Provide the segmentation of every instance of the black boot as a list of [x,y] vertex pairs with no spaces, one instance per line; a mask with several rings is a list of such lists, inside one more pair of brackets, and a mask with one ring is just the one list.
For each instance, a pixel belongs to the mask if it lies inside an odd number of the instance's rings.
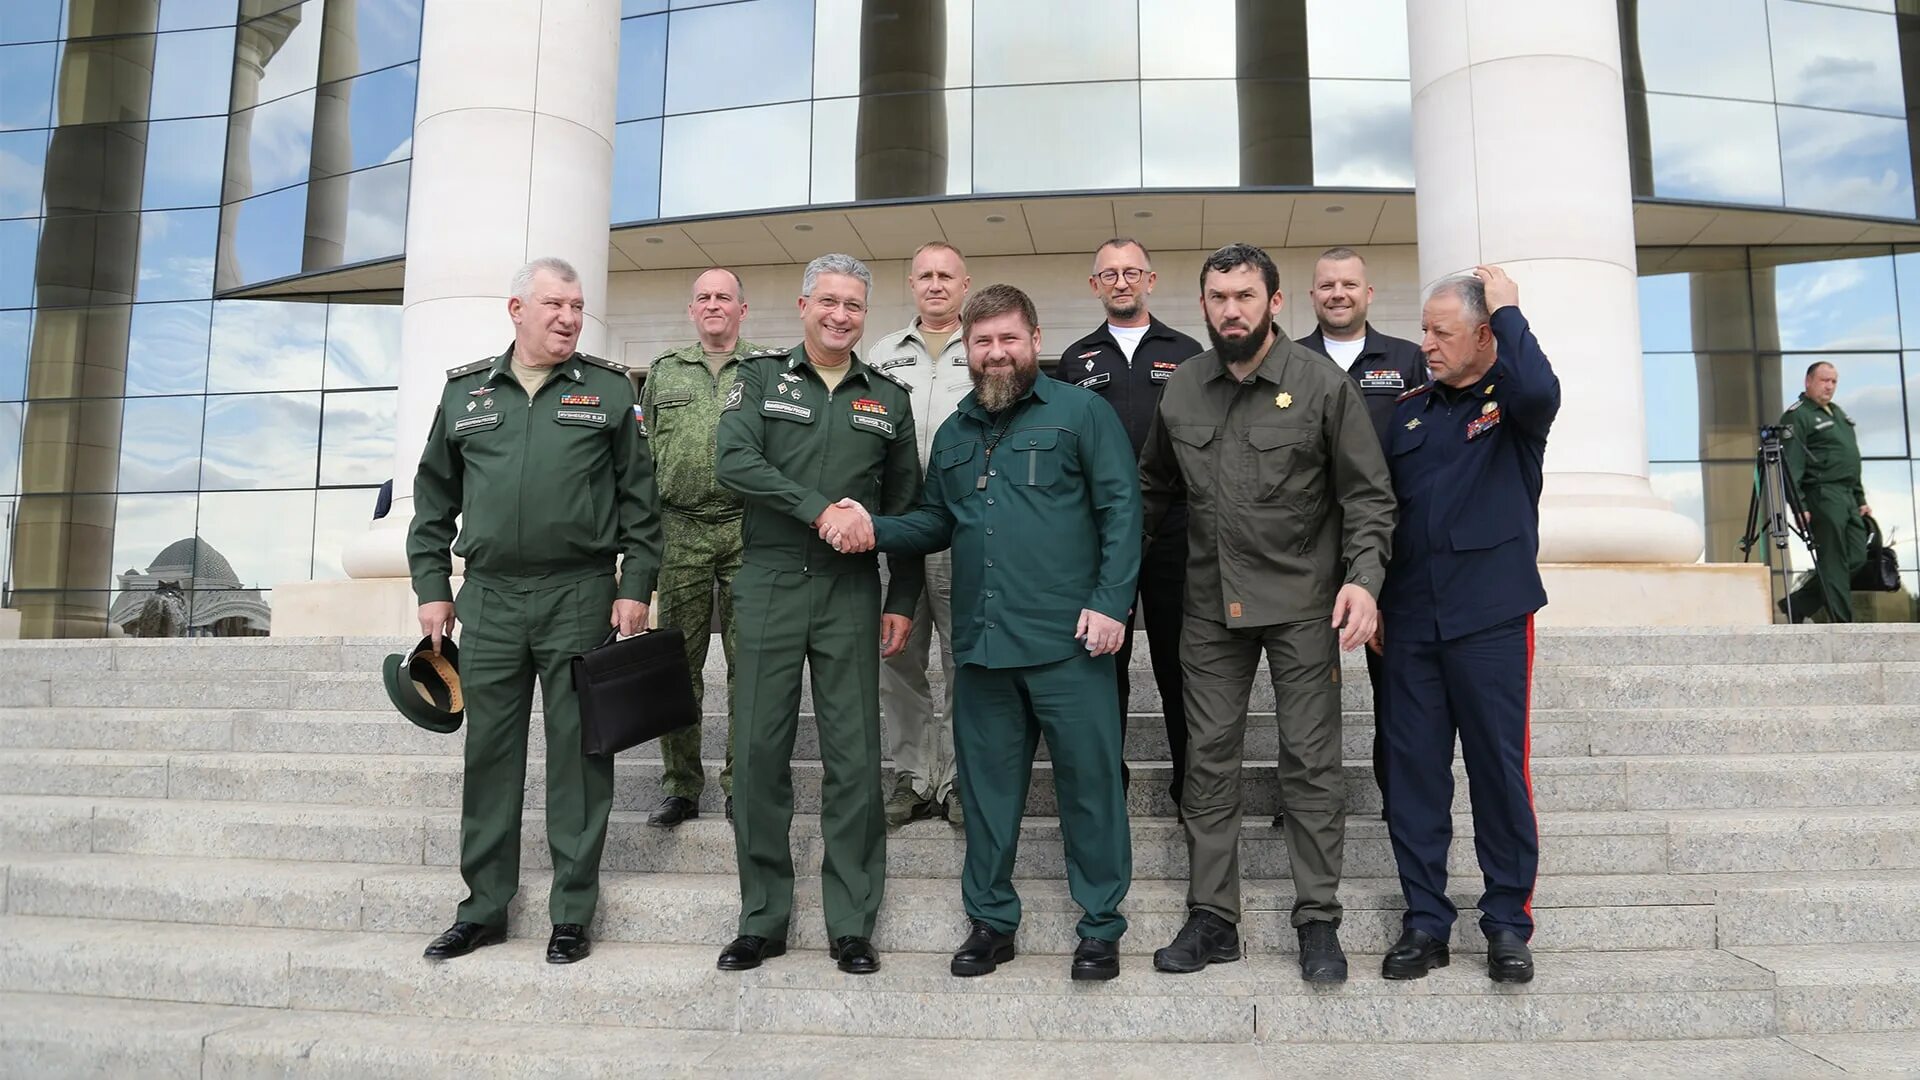
[[1298,928],[1300,953],[1299,958],[1303,978],[1310,983],[1335,984],[1346,982],[1348,975],[1348,962],[1339,942],[1335,924],[1327,921],[1312,921]]
[[950,964],[950,974],[960,977],[978,976],[992,973],[1000,963],[1011,961],[1016,955],[1014,935],[1001,933],[982,921],[972,920],[972,931],[952,957]]
[[1533,959],[1528,945],[1517,932],[1496,930],[1488,933],[1488,974],[1494,982],[1525,983],[1532,981],[1534,974]]
[[1157,951],[1154,956],[1154,967],[1161,972],[1188,973],[1200,971],[1210,964],[1236,961],[1241,958],[1241,948],[1236,926],[1212,912],[1197,908],[1190,912],[1189,919],[1170,945]]
[[1382,977],[1389,980],[1403,980],[1423,978],[1432,970],[1449,966],[1450,957],[1448,944],[1421,931],[1407,928],[1382,960]]
[[655,811],[648,816],[647,825],[659,828],[672,828],[686,821],[699,816],[698,804],[692,800],[678,796],[666,796]]
[[1102,981],[1114,979],[1119,974],[1118,942],[1090,938],[1082,938],[1073,956],[1070,971],[1070,979],[1076,981]]

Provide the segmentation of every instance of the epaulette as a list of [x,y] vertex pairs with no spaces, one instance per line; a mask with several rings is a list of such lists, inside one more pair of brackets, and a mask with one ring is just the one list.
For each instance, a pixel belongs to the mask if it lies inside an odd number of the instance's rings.
[[775,348],[770,347],[756,349],[743,354],[740,359],[779,358],[789,358],[794,351],[789,348]]
[[1404,402],[1428,391],[1434,384],[1430,381],[1419,386],[1404,392],[1396,398],[1396,404],[1400,402]]
[[498,357],[489,357],[446,370],[446,376],[450,380],[490,368]]
[[669,347],[659,352],[654,358],[655,363],[675,356],[681,351],[679,348]]
[[897,386],[910,394],[913,390],[910,386],[894,375],[868,364],[865,369],[872,374]]
[[1798,408],[1804,399],[1797,399],[1786,407],[1786,411],[1791,412]]
[[586,363],[623,376],[629,374],[629,368],[621,363],[582,353],[577,353],[576,358]]

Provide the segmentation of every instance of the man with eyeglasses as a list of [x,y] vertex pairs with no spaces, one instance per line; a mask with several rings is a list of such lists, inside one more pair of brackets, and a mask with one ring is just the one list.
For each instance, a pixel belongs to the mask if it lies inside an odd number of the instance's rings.
[[[1137,460],[1150,429],[1165,384],[1183,361],[1204,351],[1196,340],[1151,316],[1147,301],[1157,282],[1147,250],[1136,240],[1117,236],[1097,248],[1089,284],[1107,312],[1104,324],[1066,348],[1054,373],[1057,379],[1095,391],[1116,410]],[[1183,790],[1187,733],[1178,645],[1181,627],[1187,555],[1187,507],[1184,499],[1171,506],[1146,549],[1139,574],[1138,597],[1147,634],[1154,679],[1159,690],[1173,771],[1168,792],[1177,813]],[[1130,695],[1129,669],[1134,637],[1134,622],[1129,616],[1115,667],[1124,738]]]

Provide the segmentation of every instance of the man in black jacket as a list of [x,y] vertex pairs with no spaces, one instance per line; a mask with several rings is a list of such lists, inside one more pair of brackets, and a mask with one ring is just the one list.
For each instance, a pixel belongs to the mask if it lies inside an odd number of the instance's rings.
[[[1152,423],[1164,386],[1181,362],[1204,351],[1196,340],[1150,316],[1147,301],[1157,282],[1146,248],[1131,238],[1113,238],[1097,249],[1089,284],[1107,312],[1105,323],[1064,350],[1054,374],[1058,379],[1095,391],[1117,411],[1137,459]],[[1187,508],[1184,500],[1172,507],[1147,549],[1141,565],[1138,588],[1155,681],[1159,689],[1173,769],[1169,795],[1178,808],[1183,790],[1187,735],[1178,647],[1184,602]],[[1133,620],[1127,619],[1125,639],[1117,656],[1118,690],[1124,735],[1130,692],[1129,668],[1134,636]]]
[[[1316,262],[1311,297],[1318,328],[1299,343],[1328,357],[1344,367],[1361,388],[1369,416],[1385,448],[1397,397],[1427,382],[1426,365],[1416,343],[1381,333],[1368,326],[1367,317],[1373,295],[1364,258],[1350,247],[1335,247],[1323,253]],[[1385,757],[1381,726],[1385,700],[1382,656],[1371,648],[1365,652],[1376,723],[1371,752],[1376,782],[1382,796],[1384,818],[1386,794]]]

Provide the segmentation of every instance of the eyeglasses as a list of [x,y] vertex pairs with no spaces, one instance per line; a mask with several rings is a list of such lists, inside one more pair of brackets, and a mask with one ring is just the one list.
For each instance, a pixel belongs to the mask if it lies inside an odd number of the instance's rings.
[[1098,281],[1109,286],[1116,284],[1123,279],[1129,284],[1137,284],[1149,271],[1138,268],[1128,268],[1121,270],[1109,268],[1098,272],[1095,276]]
[[851,316],[860,316],[866,309],[865,305],[859,301],[849,300],[845,301],[829,296],[811,299],[811,304],[824,312],[830,313],[839,310],[843,310]]

